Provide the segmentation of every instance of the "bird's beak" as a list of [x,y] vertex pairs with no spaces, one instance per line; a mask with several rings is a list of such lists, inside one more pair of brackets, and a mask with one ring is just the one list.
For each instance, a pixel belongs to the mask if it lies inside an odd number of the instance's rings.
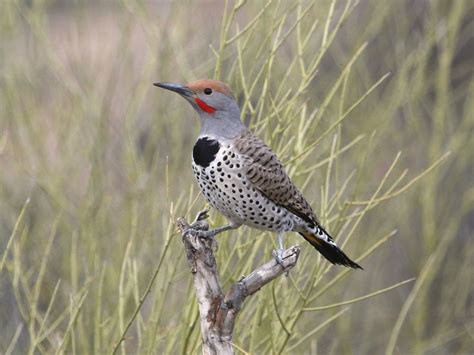
[[153,84],[155,86],[172,91],[173,91],[185,97],[193,97],[191,96],[195,94],[194,93],[191,89],[184,85],[172,83],[162,83],[158,82]]

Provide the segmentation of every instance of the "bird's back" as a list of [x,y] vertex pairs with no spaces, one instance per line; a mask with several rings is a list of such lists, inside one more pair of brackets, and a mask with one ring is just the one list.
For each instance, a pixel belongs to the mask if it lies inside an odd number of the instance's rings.
[[245,166],[246,170],[245,174],[252,186],[274,203],[288,210],[308,223],[315,225],[318,223],[317,219],[311,207],[287,174],[282,164],[274,152],[260,139],[251,132],[247,131],[236,139],[234,144],[238,152],[246,161]]

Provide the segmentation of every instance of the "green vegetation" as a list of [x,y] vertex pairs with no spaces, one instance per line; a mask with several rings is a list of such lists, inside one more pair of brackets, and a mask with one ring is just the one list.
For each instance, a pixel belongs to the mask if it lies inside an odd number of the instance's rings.
[[[173,222],[182,215],[190,219],[205,206],[192,177],[190,154],[198,128],[196,116],[182,99],[152,87],[153,81],[187,81],[211,76],[230,83],[239,100],[245,122],[278,153],[297,185],[301,188],[326,227],[365,270],[355,271],[329,265],[296,234],[286,237],[286,245],[300,243],[303,252],[296,268],[249,299],[239,317],[234,341],[237,353],[405,354],[468,353],[474,349],[474,183],[474,82],[473,78],[474,4],[468,0],[398,1],[355,0],[307,1],[186,1],[164,2],[130,1],[94,3],[90,2],[4,0],[0,6],[0,331],[0,353],[108,353],[117,346],[117,353],[200,353],[200,337],[197,307],[182,244]],[[225,287],[271,257],[275,235],[243,228],[219,236],[218,262]],[[225,223],[217,213],[211,213],[211,226]]]

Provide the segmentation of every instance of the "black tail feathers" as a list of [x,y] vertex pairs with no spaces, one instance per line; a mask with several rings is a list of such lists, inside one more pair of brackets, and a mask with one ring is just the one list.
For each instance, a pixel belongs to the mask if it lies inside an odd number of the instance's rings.
[[329,261],[334,264],[337,264],[352,268],[359,269],[363,269],[362,267],[350,259],[332,240],[332,239],[323,228],[319,227],[315,227],[319,233],[307,232],[299,233],[313,246]]

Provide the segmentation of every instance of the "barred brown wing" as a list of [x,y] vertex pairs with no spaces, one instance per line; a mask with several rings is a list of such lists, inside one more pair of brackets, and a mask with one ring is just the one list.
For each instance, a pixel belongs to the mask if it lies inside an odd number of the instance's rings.
[[250,183],[265,196],[273,202],[285,208],[310,224],[318,224],[317,219],[311,207],[297,188],[290,179],[276,155],[265,143],[249,131],[248,131],[235,139],[234,144],[237,150],[244,160],[245,174]]

